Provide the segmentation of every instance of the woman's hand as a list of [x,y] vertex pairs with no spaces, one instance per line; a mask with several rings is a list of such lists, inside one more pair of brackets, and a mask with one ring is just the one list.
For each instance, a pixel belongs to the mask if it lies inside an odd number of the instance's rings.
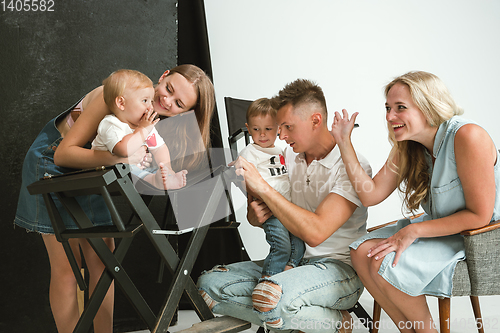
[[133,154],[128,157],[126,163],[133,165],[143,166],[144,168],[144,164],[147,159],[147,155],[151,155],[147,152],[147,148],[144,144],[136,151]]
[[397,264],[402,253],[418,238],[415,232],[415,224],[410,224],[400,230],[392,236],[378,243],[368,251],[368,257],[373,257],[377,260],[383,259],[386,255],[392,252],[396,252],[394,260],[392,265],[394,268]]
[[358,112],[355,112],[350,119],[346,109],[342,109],[342,117],[339,112],[335,112],[335,115],[334,115],[331,133],[335,140],[337,144],[350,140],[350,138],[355,122]]
[[273,214],[264,201],[256,198],[249,194],[248,195],[247,201],[248,199],[247,219],[252,226],[261,227],[263,223],[273,215]]
[[140,163],[140,167],[143,169],[150,167],[153,160],[152,154],[148,151],[147,151],[143,159]]

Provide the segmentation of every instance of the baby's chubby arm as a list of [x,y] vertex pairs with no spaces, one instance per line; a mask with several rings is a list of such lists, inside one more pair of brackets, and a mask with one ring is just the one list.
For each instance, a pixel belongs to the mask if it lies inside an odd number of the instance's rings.
[[113,149],[113,154],[123,157],[127,157],[131,155],[144,145],[145,141],[149,134],[153,129],[156,124],[160,119],[155,119],[157,113],[151,110],[144,114],[134,132],[123,137],[122,140],[117,143],[116,144]]

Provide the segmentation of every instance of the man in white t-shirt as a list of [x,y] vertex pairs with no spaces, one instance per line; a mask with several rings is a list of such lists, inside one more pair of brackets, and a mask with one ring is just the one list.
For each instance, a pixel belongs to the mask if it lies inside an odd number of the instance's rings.
[[[275,330],[294,330],[306,332],[350,332],[350,316],[346,310],[354,306],[363,290],[363,285],[351,265],[348,245],[366,232],[367,209],[362,206],[348,177],[335,140],[328,130],[326,102],[321,88],[308,80],[297,80],[285,86],[273,100],[277,112],[277,122],[280,127],[280,138],[290,146],[284,152],[291,185],[291,201],[287,200],[267,183],[252,164],[240,157],[236,163],[237,173],[244,176],[248,192],[257,196],[256,200],[249,198],[248,221],[258,227],[273,215],[293,234],[302,239],[306,244],[306,252],[299,266],[268,278],[260,279],[260,266],[253,262],[244,262],[223,266],[218,266],[200,276],[198,283],[200,293],[214,313],[229,315]],[[362,167],[371,175],[371,169],[366,159],[358,155]]]

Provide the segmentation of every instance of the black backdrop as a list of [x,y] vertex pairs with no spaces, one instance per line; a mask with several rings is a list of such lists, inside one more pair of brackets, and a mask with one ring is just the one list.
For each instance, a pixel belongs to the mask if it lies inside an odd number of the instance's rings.
[[[0,76],[1,118],[0,209],[0,254],[1,258],[0,281],[0,332],[40,333],[56,331],[48,301],[48,290],[50,273],[48,258],[40,236],[35,233],[27,233],[21,228],[14,228],[13,224],[21,178],[21,168],[25,153],[43,126],[88,91],[97,86],[114,70],[121,68],[138,69],[155,80],[164,70],[183,63],[197,64],[212,76],[203,1],[199,0],[118,0],[55,1],[52,12],[3,11],[0,7]],[[143,235],[139,235],[124,264],[133,267],[132,277],[155,311],[163,301],[161,291],[168,285],[168,278],[161,285],[155,282],[158,257]],[[201,271],[219,263],[227,263],[245,259],[247,255],[240,250],[237,232],[233,230],[212,230],[209,234],[192,274],[195,280]],[[124,332],[146,328],[117,288],[115,311],[115,332]],[[213,147],[222,147],[218,116],[214,117],[212,128]],[[159,203],[151,209],[156,217],[162,217],[164,207]],[[186,240],[181,238],[178,245],[181,251]]]

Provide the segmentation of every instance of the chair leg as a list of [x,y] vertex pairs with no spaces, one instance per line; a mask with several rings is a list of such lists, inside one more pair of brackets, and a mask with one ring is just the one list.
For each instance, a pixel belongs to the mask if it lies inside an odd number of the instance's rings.
[[439,298],[438,301],[439,312],[440,330],[441,333],[450,333],[450,298]]
[[470,296],[470,298],[474,314],[476,321],[476,323],[478,330],[479,333],[484,333],[482,318],[480,307],[479,299],[478,296]]
[[373,326],[370,332],[371,333],[378,333],[380,325],[381,309],[380,305],[374,300],[373,317]]
[[362,322],[365,327],[370,329],[373,325],[373,322],[371,317],[361,305],[358,301],[353,307],[347,310],[347,311],[351,313],[351,312],[355,314],[358,319]]

